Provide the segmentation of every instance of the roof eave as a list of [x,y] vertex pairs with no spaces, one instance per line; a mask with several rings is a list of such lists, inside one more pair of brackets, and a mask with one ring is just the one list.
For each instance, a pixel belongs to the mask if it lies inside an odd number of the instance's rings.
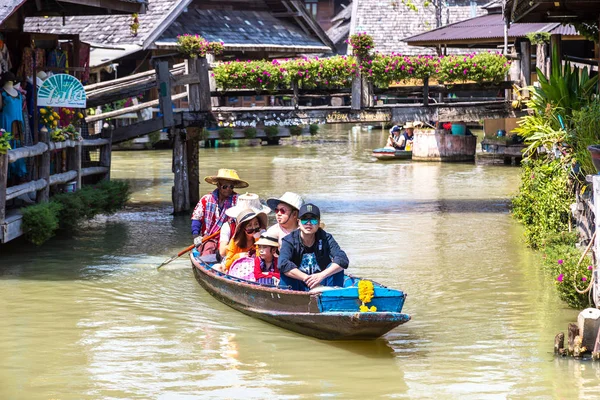
[[[260,44],[224,44],[224,49],[227,51],[258,51],[277,52],[300,53],[332,53],[331,49],[327,46],[308,46],[282,45]],[[176,49],[177,44],[172,42],[154,42],[154,48],[159,49],[165,49],[172,50]]]

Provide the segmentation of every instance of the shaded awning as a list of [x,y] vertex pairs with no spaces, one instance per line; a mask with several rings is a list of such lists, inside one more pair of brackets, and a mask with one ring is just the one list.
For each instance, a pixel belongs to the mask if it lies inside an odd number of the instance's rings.
[[119,59],[135,53],[142,50],[142,46],[131,44],[124,44],[113,48],[109,48],[104,45],[95,45],[94,43],[90,43],[90,60],[89,65],[92,69],[108,65]]
[[597,21],[600,14],[600,1],[595,0],[507,0],[505,10],[507,17],[514,22],[563,22],[568,23],[590,21]]
[[[498,45],[503,43],[504,33],[504,22],[502,14],[489,14],[482,16],[473,18],[452,24],[404,39],[403,41],[414,46],[424,46],[451,45],[454,47],[468,47],[475,44],[480,46],[484,44],[493,45]],[[571,24],[564,26],[560,23],[554,23],[511,23],[508,33],[509,40],[524,37],[529,33],[543,32],[553,34],[560,34],[564,36],[571,36],[571,39],[583,39]]]

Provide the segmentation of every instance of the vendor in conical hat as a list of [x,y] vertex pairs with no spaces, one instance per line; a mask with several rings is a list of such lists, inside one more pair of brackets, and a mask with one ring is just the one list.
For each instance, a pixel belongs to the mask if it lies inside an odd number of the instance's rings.
[[239,178],[237,171],[230,169],[219,169],[217,175],[209,176],[205,177],[204,181],[217,187],[212,192],[202,197],[196,206],[192,214],[192,222],[191,227],[194,238],[194,244],[198,246],[202,245],[201,252],[202,255],[215,254],[218,248],[218,239],[217,235],[212,239],[202,243],[202,238],[219,232],[223,224],[228,222],[229,216],[224,212],[228,209],[236,205],[238,196],[234,189],[239,188],[245,188],[249,186],[247,182]]

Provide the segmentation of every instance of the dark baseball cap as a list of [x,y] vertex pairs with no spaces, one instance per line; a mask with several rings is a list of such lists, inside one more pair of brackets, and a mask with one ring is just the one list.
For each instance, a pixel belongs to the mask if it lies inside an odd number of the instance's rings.
[[301,218],[305,215],[310,214],[314,215],[315,216],[319,219],[320,219],[320,212],[319,208],[315,205],[311,203],[308,203],[301,206],[298,217]]

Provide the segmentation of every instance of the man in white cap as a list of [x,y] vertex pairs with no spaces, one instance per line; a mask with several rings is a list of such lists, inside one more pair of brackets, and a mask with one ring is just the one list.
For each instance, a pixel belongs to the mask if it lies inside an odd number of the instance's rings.
[[[236,171],[231,169],[219,169],[217,176],[208,176],[204,178],[206,182],[217,186],[217,188],[210,193],[202,197],[196,206],[192,214],[191,230],[194,237],[194,243],[197,247],[202,246],[201,255],[215,254],[218,249],[218,239],[217,234],[220,230],[223,224],[227,222],[230,217],[224,212],[228,209],[236,205],[238,195],[235,193],[234,188],[245,188],[249,186],[248,183],[240,179]],[[202,240],[209,236],[215,236],[210,240]]]
[[281,245],[283,237],[298,229],[298,214],[299,210],[304,203],[303,199],[298,194],[291,192],[287,192],[279,198],[271,198],[267,199],[267,205],[275,212],[277,223],[269,228],[266,233],[266,236],[277,238],[280,247]]

